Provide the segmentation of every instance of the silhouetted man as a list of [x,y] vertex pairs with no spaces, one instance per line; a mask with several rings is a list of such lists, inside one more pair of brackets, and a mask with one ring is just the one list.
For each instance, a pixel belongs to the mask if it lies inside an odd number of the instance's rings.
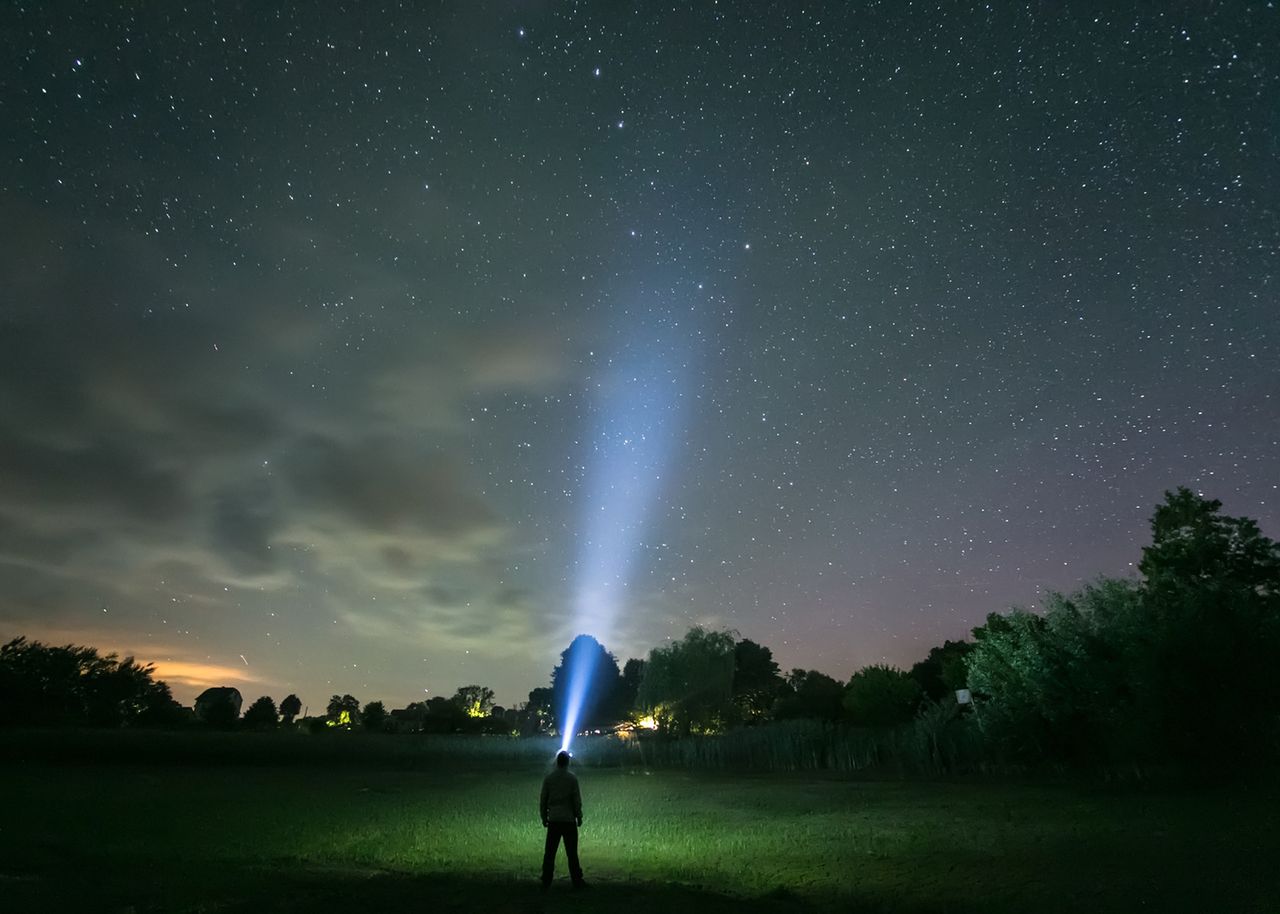
[[581,888],[585,885],[578,855],[578,827],[582,822],[582,808],[580,790],[576,776],[568,770],[570,754],[562,749],[555,757],[555,768],[544,778],[540,798],[540,814],[543,825],[547,828],[541,878],[544,891],[552,883],[556,854],[562,837],[564,842],[570,875],[575,888]]

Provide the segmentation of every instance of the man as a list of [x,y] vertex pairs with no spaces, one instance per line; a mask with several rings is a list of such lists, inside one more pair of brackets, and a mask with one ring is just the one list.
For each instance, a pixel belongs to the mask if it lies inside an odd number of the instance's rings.
[[556,853],[563,837],[570,875],[575,889],[585,886],[578,855],[578,828],[582,822],[582,808],[580,790],[576,776],[568,770],[570,754],[562,749],[555,757],[555,768],[544,778],[540,798],[540,814],[543,826],[547,828],[541,878],[544,891],[550,886],[553,877]]

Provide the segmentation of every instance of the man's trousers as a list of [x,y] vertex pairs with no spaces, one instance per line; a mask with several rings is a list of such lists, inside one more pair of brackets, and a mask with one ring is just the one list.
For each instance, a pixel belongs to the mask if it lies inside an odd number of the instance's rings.
[[542,873],[542,883],[547,886],[552,882],[556,856],[561,839],[563,838],[570,876],[575,885],[583,882],[583,875],[578,856],[578,829],[574,823],[552,821],[547,824]]

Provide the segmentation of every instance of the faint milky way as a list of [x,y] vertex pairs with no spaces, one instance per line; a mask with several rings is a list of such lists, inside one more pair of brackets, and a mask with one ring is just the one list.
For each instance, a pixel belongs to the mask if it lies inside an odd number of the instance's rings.
[[0,634],[93,644],[156,661],[182,698],[215,681],[319,706],[335,691],[397,704],[478,681],[512,705],[545,680],[577,629],[574,601],[593,575],[601,534],[584,521],[609,482],[591,456],[616,434],[601,391],[633,372],[665,451],[638,457],[655,484],[624,555],[627,584],[605,645],[624,660],[697,623],[733,628],[774,650],[783,667],[810,666],[843,679],[866,662],[908,664],[997,611],[1102,574],[1132,574],[1151,508],[1167,487],[1192,485],[1280,534],[1280,342],[1277,338],[1279,11],[1268,4],[1227,3],[1120,10],[1071,4],[692,4],[687,6],[475,3],[339,8],[14,4],[0,11],[5,159],[0,198]]

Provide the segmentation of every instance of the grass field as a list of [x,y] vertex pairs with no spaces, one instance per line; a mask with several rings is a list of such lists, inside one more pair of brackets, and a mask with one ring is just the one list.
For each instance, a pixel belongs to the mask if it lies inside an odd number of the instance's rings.
[[385,766],[79,765],[21,762],[4,762],[5,804],[0,823],[0,908],[16,911],[76,910],[149,912],[346,911],[617,911],[696,912],[841,910],[898,912],[987,911],[1274,911],[1280,909],[1280,825],[1276,792],[1255,786],[1158,793],[982,783],[873,782],[808,776],[715,777],[631,769],[580,769],[587,818],[581,833],[583,864],[592,887],[580,893],[569,889],[562,857],[552,892],[542,895],[536,881],[542,833],[536,814],[540,767],[518,769],[436,763],[428,770],[387,770]]

